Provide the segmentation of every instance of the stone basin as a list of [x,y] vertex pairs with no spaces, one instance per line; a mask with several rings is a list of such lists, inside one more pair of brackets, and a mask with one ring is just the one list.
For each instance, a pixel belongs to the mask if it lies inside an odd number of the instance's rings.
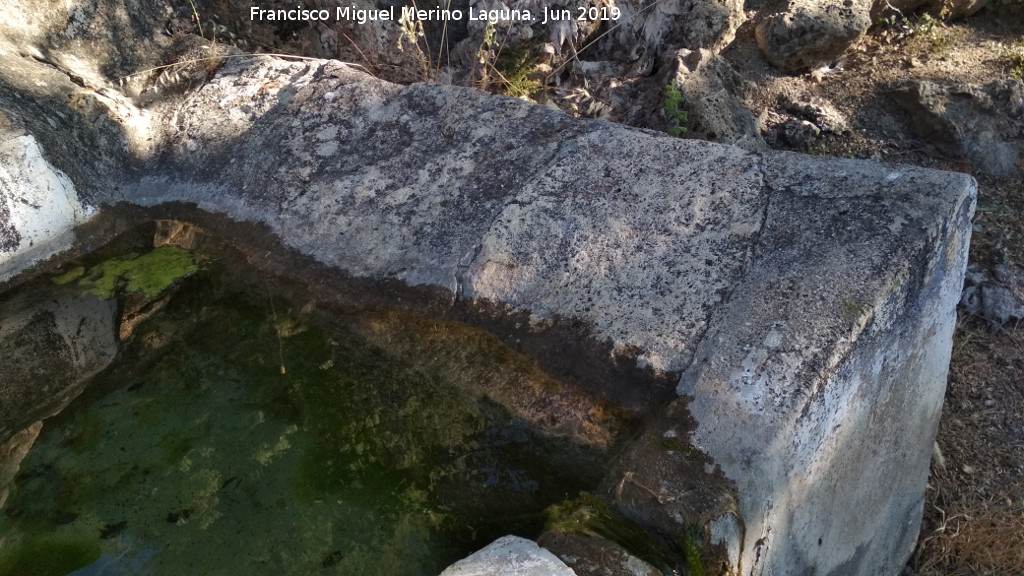
[[[0,173],[8,213],[0,213],[5,237],[0,275],[6,277],[51,254],[84,249],[116,227],[91,216],[102,206],[195,223],[247,247],[253,264],[272,274],[303,276],[308,264],[326,271],[357,298],[481,326],[558,376],[645,415],[643,430],[605,474],[597,495],[661,542],[689,573],[816,574],[897,574],[917,538],[933,438],[938,424],[976,193],[971,177],[919,168],[745,150],[573,118],[515,100],[445,85],[391,85],[337,62],[234,59],[201,87],[141,107],[113,92],[94,94],[99,117],[58,105],[84,90],[57,69],[16,57],[9,47],[0,78],[0,100],[11,125],[3,139],[4,164],[25,167]],[[80,208],[56,211],[58,201]]]

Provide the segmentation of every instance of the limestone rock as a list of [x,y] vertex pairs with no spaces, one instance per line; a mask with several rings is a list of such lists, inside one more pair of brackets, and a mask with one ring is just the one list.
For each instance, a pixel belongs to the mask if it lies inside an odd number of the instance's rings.
[[697,137],[711,141],[742,145],[753,148],[764,145],[760,138],[756,119],[737,97],[745,88],[743,79],[731,67],[725,59],[706,50],[692,51],[683,49],[678,51],[667,68],[676,70],[673,80],[683,96],[690,120],[687,127]]
[[969,161],[974,168],[983,173],[1000,178],[1014,178],[1020,175],[1024,158],[1024,146],[1021,142],[1024,137],[1024,81],[1006,78],[984,86],[968,84],[943,84],[925,80],[910,81],[894,86],[890,94],[898,104],[910,113],[918,133],[945,154]]
[[505,536],[495,541],[486,547],[446,568],[440,576],[575,576],[574,572],[553,554],[547,550],[538,546],[535,542],[515,536]]
[[758,45],[772,65],[787,73],[802,72],[832,63],[871,26],[870,10],[871,6],[870,0],[791,0],[785,12],[769,15],[757,23],[755,31]]
[[0,282],[8,279],[15,271],[26,267],[59,251],[70,248],[74,240],[73,229],[87,219],[90,211],[82,206],[73,184],[63,172],[53,167],[44,157],[35,138],[29,135],[0,130],[0,221]]
[[850,130],[848,120],[845,114],[828,101],[819,97],[783,97],[782,108],[796,119],[810,122],[819,132],[841,134]]
[[4,507],[8,494],[9,487],[20,469],[20,464],[34,443],[42,428],[42,421],[37,421],[25,429],[13,435],[5,442],[0,445],[0,510]]
[[[825,160],[810,173],[797,165],[769,167],[765,179],[778,192],[761,231],[759,253],[765,254],[738,285],[680,381],[679,392],[693,399],[687,407],[698,422],[692,439],[737,486],[747,545],[740,547],[744,571],[782,573],[806,561],[822,574],[897,574],[916,542],[927,474],[913,471],[927,470],[942,403],[963,266],[966,260],[973,201],[966,197],[949,205],[937,199],[955,191],[945,186],[912,200],[899,191],[917,185],[915,174],[903,168],[874,167],[862,172],[847,160]],[[902,243],[914,225],[952,233],[936,245],[926,240]],[[880,185],[852,194],[841,193],[853,179],[867,178],[875,170]],[[839,523],[820,524],[822,509],[834,516],[839,502],[850,513]],[[826,280],[842,288],[830,303],[815,297]],[[784,192],[801,182],[812,182],[818,196]],[[828,203],[831,215],[807,227],[801,214],[822,213]],[[651,429],[655,436],[682,432],[678,423]],[[872,482],[887,488],[864,494],[855,488]],[[765,444],[781,447],[774,457],[763,458]],[[641,479],[646,486],[661,484],[656,475]],[[787,537],[776,537],[780,527],[787,526]],[[826,264],[843,262],[842,270]],[[902,213],[895,221],[889,209]]]
[[757,121],[744,103],[744,97],[751,92],[751,85],[743,80],[726,59],[708,50],[677,49],[662,56],[657,67],[661,71],[656,75],[636,83],[625,83],[613,90],[610,99],[616,115],[625,124],[666,132],[673,127],[673,120],[665,111],[667,86],[674,86],[682,98],[681,108],[687,112],[684,137],[693,137],[715,142],[738,145],[752,150],[764,147],[764,143],[760,136]]
[[628,26],[623,26],[618,33],[622,39],[642,37],[648,47],[660,53],[667,47],[684,48],[693,50],[706,49],[716,52],[733,40],[737,29],[744,20],[743,3],[737,0],[630,0],[622,4],[615,4],[621,7]]
[[1011,321],[1024,320],[1024,288],[1021,281],[1013,277],[1005,265],[997,265],[992,272],[977,263],[972,263],[967,270],[965,284],[960,303],[970,313],[985,319],[994,330]]
[[906,17],[910,17],[914,12],[924,9],[937,17],[944,15],[948,18],[961,18],[969,16],[989,4],[989,0],[876,0],[871,15],[876,18],[894,9]]
[[782,124],[771,131],[766,138],[769,143],[773,144],[781,144],[795,150],[807,151],[811,145],[821,133],[820,129],[809,121],[790,118]]
[[4,360],[4,368],[0,376],[0,443],[5,441],[34,422],[55,414],[81,393],[86,381],[109,364],[117,352],[117,337],[115,327],[116,303],[93,296],[40,289],[31,294],[21,295],[0,303],[0,355]]

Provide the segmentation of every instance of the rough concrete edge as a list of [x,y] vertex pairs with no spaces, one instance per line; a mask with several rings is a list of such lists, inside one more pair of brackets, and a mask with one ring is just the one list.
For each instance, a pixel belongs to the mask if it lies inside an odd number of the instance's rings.
[[[938,252],[945,251],[945,272],[952,271],[952,275],[924,271],[942,284],[942,302],[955,323],[955,310],[964,279],[971,228],[970,224],[977,202],[977,181],[965,174],[946,172],[907,165],[880,164],[867,161],[828,158],[825,163],[831,162],[838,168],[850,163],[873,167],[875,171],[885,171],[884,180],[889,181],[909,174],[914,178],[923,176],[935,189],[921,188],[921,192],[934,200],[935,204],[948,207],[948,212],[937,220],[941,231],[929,242]],[[712,539],[726,546],[730,557],[736,558],[733,567],[753,574],[765,569],[764,563],[758,566],[758,559],[766,550],[768,531],[756,532],[748,524],[743,542],[735,540],[739,533],[727,530]],[[744,487],[751,481],[733,467],[726,466],[726,476],[736,483],[740,494],[743,522],[765,510],[771,510],[773,503],[768,501],[766,509],[755,508],[742,494],[751,492]],[[706,377],[698,367],[699,357],[695,357],[680,379],[676,392],[692,399]],[[878,327],[869,322],[854,325],[850,340],[831,357],[831,365],[838,368],[852,354],[857,352],[858,334],[867,334]],[[927,467],[922,470],[921,498],[908,515],[919,519],[909,528],[913,533],[909,545],[903,547],[898,565],[902,565],[912,552],[919,524]],[[700,439],[708,436],[706,422],[703,428],[698,421],[698,431],[691,436],[697,448],[718,464],[722,454]],[[715,315],[719,317],[718,328],[722,327],[722,314],[735,304],[731,296],[747,278],[742,278]],[[765,193],[772,195],[789,191],[786,185],[781,186],[769,176]],[[795,153],[766,152],[761,154],[768,165],[785,156],[803,156]],[[698,345],[699,350],[717,346],[710,340],[716,330],[709,330]],[[836,568],[836,574],[856,573],[858,566],[845,564]],[[933,438],[938,426],[938,409],[942,409],[940,396],[929,436]],[[947,371],[953,336],[950,331],[944,364]],[[878,308],[892,307],[896,294],[890,294]],[[829,179],[843,172],[838,170],[822,178],[826,185]],[[933,178],[944,173],[949,179],[945,183]],[[932,240],[941,238],[949,241],[944,245],[936,245]],[[945,377],[941,387],[945,389]]]

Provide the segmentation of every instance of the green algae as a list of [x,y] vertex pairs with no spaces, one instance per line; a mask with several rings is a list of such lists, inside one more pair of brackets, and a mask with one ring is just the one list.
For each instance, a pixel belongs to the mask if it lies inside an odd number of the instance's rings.
[[551,506],[545,511],[546,519],[545,530],[549,532],[574,533],[599,537],[619,545],[630,553],[654,566],[663,568],[672,566],[676,563],[658,542],[638,524],[627,518],[613,508],[604,500],[589,493],[581,493],[578,498],[564,501]]
[[66,285],[82,277],[85,273],[85,267],[81,266],[74,266],[66,272],[57,276],[52,279],[52,282],[57,285]]
[[[78,404],[51,421],[25,461],[0,524],[0,533],[28,540],[68,529],[89,532],[105,557],[136,563],[145,574],[373,574],[402,576],[438,572],[446,565],[508,532],[534,538],[541,531],[544,507],[595,483],[602,473],[604,451],[613,441],[605,434],[586,439],[595,446],[577,446],[581,431],[552,436],[511,412],[517,390],[560,391],[560,385],[491,335],[452,323],[424,322],[391,315],[356,314],[347,325],[295,310],[288,300],[240,292],[210,270],[199,271],[186,251],[160,249],[165,266],[147,265],[144,257],[114,257],[71,279],[88,290],[137,291],[151,296],[190,274],[158,317],[138,326],[117,364],[99,376]],[[597,428],[618,415],[612,410],[593,409],[580,429]],[[175,273],[140,274],[151,267]]]
[[701,527],[695,524],[689,524],[678,536],[679,544],[683,553],[685,564],[687,571],[690,576],[705,576],[705,570],[701,554],[703,539]]
[[63,285],[76,281],[88,293],[107,299],[120,292],[140,293],[151,299],[158,296],[177,281],[199,270],[190,252],[181,248],[167,245],[159,247],[140,256],[131,255],[111,258],[87,270],[79,265],[53,279],[54,284]]
[[31,540],[0,556],[0,574],[15,576],[65,576],[78,569],[90,565],[100,557],[100,547],[93,541],[86,539],[77,539],[54,537],[45,537]]

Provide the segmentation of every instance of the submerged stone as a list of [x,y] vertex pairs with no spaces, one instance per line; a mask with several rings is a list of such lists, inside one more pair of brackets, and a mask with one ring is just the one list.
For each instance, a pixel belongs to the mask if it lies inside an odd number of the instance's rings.
[[96,561],[100,556],[99,546],[87,540],[77,540],[65,538],[39,538],[17,547],[0,555],[0,573],[27,576],[65,576]]
[[139,256],[115,257],[101,263],[87,271],[77,266],[53,280],[58,285],[76,281],[87,292],[108,300],[120,291],[139,293],[151,299],[159,295],[178,280],[195,272],[198,268],[189,252],[174,246],[162,246]]
[[108,365],[119,351],[115,326],[116,302],[91,295],[44,287],[36,291],[15,295],[5,295],[0,301],[0,355],[4,365],[0,375],[0,443],[6,442],[12,435],[37,421],[55,414],[80,394],[89,379]]

